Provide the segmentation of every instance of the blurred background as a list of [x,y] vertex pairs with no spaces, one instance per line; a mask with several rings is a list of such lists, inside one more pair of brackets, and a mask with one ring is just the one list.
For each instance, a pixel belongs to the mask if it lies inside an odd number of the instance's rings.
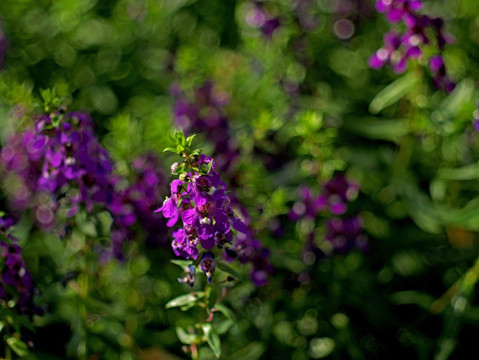
[[[44,89],[54,89],[62,110],[89,113],[99,142],[109,153],[122,190],[144,182],[147,170],[156,177],[133,206],[137,220],[125,230],[114,227],[116,219],[108,209],[99,209],[92,218],[84,210],[69,218],[57,213],[55,224],[43,224],[36,209],[50,201],[33,196],[25,205],[18,205],[18,175],[2,164],[1,209],[15,216],[17,222],[13,232],[22,248],[22,255],[35,283],[35,312],[26,316],[2,306],[0,313],[0,356],[13,346],[12,358],[41,359],[187,359],[175,329],[193,327],[201,315],[198,310],[165,309],[167,301],[190,290],[176,281],[183,271],[172,263],[171,233],[160,214],[152,215],[170,192],[170,166],[179,156],[165,152],[175,128],[197,136],[198,146],[215,158],[223,179],[231,190],[230,196],[258,243],[247,263],[230,263],[240,279],[217,287],[228,294],[222,300],[233,312],[217,329],[221,339],[222,359],[457,359],[466,358],[474,349],[479,316],[479,305],[475,290],[478,277],[479,185],[478,134],[473,120],[477,111],[479,68],[479,3],[474,0],[425,0],[419,13],[444,19],[444,30],[452,39],[442,52],[448,75],[457,84],[451,94],[437,88],[427,60],[437,52],[437,43],[424,44],[422,57],[410,60],[405,72],[398,74],[386,66],[378,70],[368,67],[368,58],[383,46],[383,35],[392,28],[403,32],[405,24],[389,23],[385,15],[377,12],[374,0],[2,0],[0,4],[0,140],[5,150],[12,136],[27,131],[44,110],[39,100]],[[103,258],[96,246],[116,244],[121,256]],[[207,344],[199,350],[199,359],[215,359]],[[12,324],[15,336],[6,333],[6,323]],[[204,280],[199,279],[193,290],[202,288]],[[123,230],[121,242],[113,240]]]

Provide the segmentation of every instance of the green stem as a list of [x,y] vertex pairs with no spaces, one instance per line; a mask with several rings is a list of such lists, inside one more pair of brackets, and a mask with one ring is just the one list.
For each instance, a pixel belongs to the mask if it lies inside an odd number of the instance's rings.
[[209,315],[209,297],[210,293],[209,284],[206,280],[206,283],[204,293],[205,294],[204,298],[204,302],[207,318]]
[[6,351],[5,349],[6,360],[12,360],[12,353],[10,348],[8,344],[7,343],[5,347]]

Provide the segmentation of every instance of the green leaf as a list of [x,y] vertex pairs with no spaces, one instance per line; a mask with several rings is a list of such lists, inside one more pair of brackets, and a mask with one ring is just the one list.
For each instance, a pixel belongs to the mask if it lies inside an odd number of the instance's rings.
[[385,120],[374,118],[364,118],[357,121],[350,121],[345,124],[346,128],[365,137],[372,139],[379,139],[397,142],[396,141],[408,133],[407,123],[406,119]]
[[369,107],[369,111],[374,114],[377,114],[385,108],[397,102],[411,91],[416,85],[420,79],[416,74],[412,73],[408,73],[403,76],[399,78],[385,88],[377,94],[371,102]]
[[207,169],[208,174],[211,170],[214,162],[212,161],[211,160],[208,164]]
[[5,323],[2,321],[0,321],[0,333],[2,331],[5,326]]
[[192,145],[192,143],[196,136],[196,134],[192,134],[194,135],[189,136],[186,140],[187,145],[190,146]]
[[221,322],[216,326],[216,330],[217,334],[221,335],[226,333],[231,327],[235,325],[235,323],[234,321],[230,319],[227,319]]
[[438,177],[445,180],[472,180],[479,179],[479,163],[470,165],[458,168],[443,168],[438,171]]
[[462,208],[460,209],[455,209],[448,207],[437,207],[437,211],[439,216],[444,224],[460,226],[467,230],[475,231],[479,231],[479,199],[473,199]]
[[210,323],[206,323],[201,325],[206,338],[208,344],[213,351],[214,354],[217,359],[221,356],[221,344],[220,339],[218,335]]
[[264,352],[265,350],[264,345],[258,342],[254,342],[249,344],[237,352],[226,358],[225,360],[256,360],[260,358]]
[[186,305],[194,305],[192,304],[198,300],[198,299],[202,297],[201,293],[196,293],[194,294],[190,294],[182,295],[173,299],[168,302],[165,306],[166,309],[183,306]]
[[187,267],[192,264],[192,261],[190,260],[170,260],[171,263],[179,266],[183,269]]
[[164,149],[163,152],[169,151],[175,153],[177,153],[177,149],[176,148],[168,147]]
[[24,342],[19,339],[15,337],[11,337],[6,340],[6,341],[8,345],[18,356],[22,357],[27,355],[28,351],[28,347]]
[[197,339],[197,335],[188,333],[183,329],[180,327],[176,327],[176,332],[179,339],[182,343],[187,344],[191,344],[195,343]]
[[231,309],[220,303],[216,303],[218,304],[215,304],[214,309],[221,312],[222,313],[229,319],[233,319],[235,318],[234,314]]
[[426,293],[418,291],[400,291],[391,295],[391,301],[396,304],[400,305],[407,304],[415,304],[424,309],[429,310],[431,306],[435,299],[434,297]]
[[241,276],[233,269],[228,265],[227,265],[222,262],[219,262],[216,264],[217,268],[226,273],[229,274],[237,279],[241,279]]

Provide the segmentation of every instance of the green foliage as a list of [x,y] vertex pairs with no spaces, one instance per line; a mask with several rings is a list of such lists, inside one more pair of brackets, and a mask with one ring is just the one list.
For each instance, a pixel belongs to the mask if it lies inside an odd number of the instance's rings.
[[[212,286],[199,279],[192,289],[176,281],[191,261],[174,259],[169,245],[150,244],[143,234],[124,245],[125,260],[104,261],[98,249],[111,243],[113,217],[107,211],[79,212],[72,219],[60,214],[60,227],[45,233],[35,226],[32,213],[13,208],[7,198],[19,187],[16,177],[3,182],[1,211],[9,209],[20,218],[13,231],[36,285],[35,303],[42,311],[32,316],[20,315],[15,300],[0,302],[0,357],[36,359],[173,359],[187,355],[202,359],[374,359],[395,358],[440,359],[467,358],[475,346],[475,330],[479,322],[477,253],[479,226],[479,136],[471,122],[478,105],[478,1],[425,0],[421,12],[445,18],[445,29],[457,39],[444,50],[446,69],[458,85],[450,95],[435,89],[426,58],[432,54],[430,48],[400,76],[388,69],[369,70],[366,59],[379,47],[390,24],[374,10],[373,1],[359,1],[365,10],[338,12],[339,1],[313,1],[309,15],[318,16],[318,25],[312,29],[301,28],[294,1],[276,0],[258,2],[272,17],[279,16],[281,26],[268,38],[248,18],[253,1],[86,0],[68,1],[2,0],[0,31],[8,40],[4,69],[0,74],[0,138],[2,146],[10,135],[31,126],[38,112],[51,113],[56,127],[66,107],[70,111],[85,110],[93,116],[97,136],[115,161],[115,173],[127,176],[136,156],[152,151],[165,163],[179,161],[168,173],[178,176],[192,171],[207,172],[209,168],[192,168],[201,151],[213,156],[215,128],[200,132],[176,129],[174,91],[179,86],[191,100],[207,79],[214,83],[212,92],[224,100],[221,116],[227,119],[229,139],[240,153],[222,177],[234,189],[233,194],[247,211],[254,237],[270,249],[275,270],[265,287],[255,288],[250,281],[251,264],[219,262]],[[344,216],[360,215],[371,246],[368,252],[355,251],[326,258],[321,251],[328,250],[326,216],[298,223],[288,218],[302,184],[316,191],[339,170],[360,183],[360,192]],[[198,113],[205,119],[218,109],[200,96]],[[342,21],[353,26],[353,34],[346,39],[336,36]],[[310,238],[320,251],[304,256]]]

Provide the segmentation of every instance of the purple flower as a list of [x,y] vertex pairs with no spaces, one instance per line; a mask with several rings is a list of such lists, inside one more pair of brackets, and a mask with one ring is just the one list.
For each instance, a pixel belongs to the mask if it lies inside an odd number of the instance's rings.
[[33,281],[31,276],[22,257],[20,245],[16,244],[17,239],[9,234],[13,221],[11,218],[2,218],[0,221],[2,227],[1,231],[5,237],[5,241],[0,240],[0,299],[6,301],[13,299],[16,301],[18,312],[25,314],[31,314],[37,311],[33,304]]
[[[374,69],[378,69],[387,64],[391,66],[395,72],[400,73],[406,71],[408,59],[416,59],[422,56],[422,52],[421,47],[431,42],[430,31],[435,34],[436,45],[440,53],[444,50],[445,44],[453,41],[452,37],[448,34],[444,32],[444,21],[440,18],[432,18],[426,15],[421,15],[416,12],[422,8],[422,1],[418,0],[377,0],[376,5],[377,12],[385,13],[388,21],[394,24],[402,21],[405,25],[405,30],[401,35],[393,31],[388,32],[384,38],[384,45],[368,59],[369,66]],[[455,84],[446,74],[446,70],[442,61],[441,54],[430,58],[430,67],[434,77],[434,83],[437,88],[444,90],[449,93],[454,89]]]
[[[182,228],[173,231],[172,249],[176,255],[189,259],[197,259],[199,252],[198,244],[208,253],[216,246],[221,249],[230,250],[226,245],[232,243],[232,229],[241,232],[247,232],[247,227],[239,217],[235,214],[230,205],[230,200],[225,190],[227,185],[221,180],[219,173],[215,171],[215,166],[212,158],[202,155],[197,157],[194,164],[195,173],[180,174],[181,180],[177,179],[172,182],[170,187],[171,193],[170,197],[165,200],[162,207],[156,210],[168,219],[168,226],[174,226],[181,217]],[[204,255],[202,259],[208,264],[210,255]],[[213,276],[214,266],[209,274]]]
[[316,195],[314,195],[312,189],[308,187],[301,186],[299,190],[300,195],[300,199],[295,202],[289,214],[290,220],[296,221],[301,218],[307,218],[314,219],[317,215],[319,209],[318,205],[318,199]]
[[318,209],[323,210],[328,209],[333,215],[341,215],[345,213],[347,209],[347,203],[354,199],[357,195],[359,188],[357,183],[348,181],[343,173],[339,173],[323,185],[323,194],[320,195],[317,201]]
[[237,143],[230,135],[230,130],[229,121],[224,115],[224,107],[228,101],[228,96],[223,92],[215,90],[212,81],[206,81],[203,85],[194,90],[194,95],[191,100],[183,91],[177,87],[173,87],[172,90],[175,100],[173,116],[175,122],[186,134],[197,133],[203,133],[207,139],[214,145],[214,153],[217,169],[223,172],[227,171],[233,168],[239,156],[239,151]]
[[185,274],[186,276],[182,278],[178,278],[178,281],[181,283],[185,283],[189,285],[191,287],[193,287],[195,279],[195,267],[194,265],[190,265],[185,268]]
[[234,246],[231,250],[232,250],[234,254],[227,254],[227,258],[231,259],[231,255],[238,258],[241,263],[251,263],[253,266],[250,277],[256,287],[265,286],[271,274],[273,274],[274,270],[273,266],[269,263],[270,251],[259,243],[260,242],[249,234],[244,234],[240,233]]
[[327,229],[326,240],[332,245],[334,253],[339,253],[341,254],[349,251],[355,248],[358,248],[364,251],[368,249],[369,246],[366,238],[362,233],[362,222],[360,217],[356,217],[341,219],[337,218],[327,219]]
[[[8,177],[12,177],[18,181],[12,194],[11,199],[12,203],[21,209],[35,206],[39,196],[43,198],[49,196],[50,200],[42,203],[54,203],[47,206],[51,209],[58,209],[58,199],[63,198],[70,200],[68,215],[73,216],[79,204],[83,204],[87,210],[91,212],[95,203],[107,203],[111,198],[110,194],[111,188],[110,179],[113,168],[112,163],[107,152],[99,143],[93,133],[92,122],[88,115],[79,113],[70,113],[65,115],[56,126],[51,117],[60,115],[42,115],[37,118],[33,127],[25,130],[21,138],[15,135],[10,137],[2,150],[0,159],[2,166]],[[38,224],[44,228],[51,228],[52,222],[46,208],[39,204],[37,214]],[[71,189],[77,190],[78,196],[72,196],[68,194]]]
[[204,274],[206,275],[208,283],[212,283],[212,278],[215,271],[216,266],[216,262],[214,256],[211,252],[208,252],[203,255],[201,260],[200,263],[200,267]]

